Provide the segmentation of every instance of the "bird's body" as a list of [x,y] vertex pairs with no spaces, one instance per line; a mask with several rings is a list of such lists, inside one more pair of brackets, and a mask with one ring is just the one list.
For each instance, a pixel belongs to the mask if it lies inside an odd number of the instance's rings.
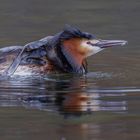
[[115,41],[100,40],[96,39],[94,35],[85,32],[81,32],[79,29],[68,26],[61,32],[53,36],[49,36],[37,41],[29,43],[23,47],[24,46],[15,46],[7,47],[0,49],[0,74],[9,75],[15,74],[18,75],[42,75],[50,73],[74,73],[83,74],[87,72],[86,59],[87,57],[92,55],[102,50],[107,47],[126,44],[126,41],[115,40]]
[[[36,50],[32,51],[34,52],[25,52],[23,55],[19,65],[16,70],[15,69],[14,75],[42,75],[51,73],[55,73],[62,72],[59,69],[55,68],[47,58],[46,56],[38,56],[34,54],[34,53],[38,53],[34,51]],[[18,46],[14,46],[16,47],[9,47],[7,48],[7,52],[2,55],[1,54],[0,61],[0,75],[5,74],[5,71],[7,71],[11,65],[15,60],[22,49],[24,47]],[[10,49],[13,49],[13,51],[10,51]],[[2,48],[0,51],[3,50]],[[9,48],[9,52],[8,50]],[[35,55],[35,57],[33,56]]]

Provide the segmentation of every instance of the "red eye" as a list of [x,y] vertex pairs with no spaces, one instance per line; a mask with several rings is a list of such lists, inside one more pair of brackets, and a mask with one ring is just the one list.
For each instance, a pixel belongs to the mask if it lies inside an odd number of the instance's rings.
[[86,43],[91,45],[91,42],[87,41],[89,42]]
[[88,41],[87,44],[94,46],[96,44],[90,43],[92,42]]

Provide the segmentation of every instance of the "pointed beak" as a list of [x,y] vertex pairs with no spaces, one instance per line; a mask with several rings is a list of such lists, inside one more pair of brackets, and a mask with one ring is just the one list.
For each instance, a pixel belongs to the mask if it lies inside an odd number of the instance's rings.
[[100,41],[96,43],[96,47],[97,46],[103,49],[105,48],[117,46],[123,46],[127,44],[127,41],[123,40],[98,40]]

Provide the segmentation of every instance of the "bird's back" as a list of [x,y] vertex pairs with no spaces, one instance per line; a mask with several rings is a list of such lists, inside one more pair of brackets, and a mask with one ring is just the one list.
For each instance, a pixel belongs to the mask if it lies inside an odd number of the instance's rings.
[[[25,52],[26,53],[22,55],[23,59],[22,59],[20,64],[14,74],[17,75],[30,75],[37,74],[35,75],[40,74],[38,75],[43,74],[50,73],[50,71],[53,71],[53,68],[51,64],[49,64],[48,60],[44,57],[43,57],[40,59],[32,58],[31,55],[33,54]],[[11,47],[7,47],[0,49],[0,75],[2,75],[10,66],[17,57],[20,52],[22,51],[23,47],[24,46],[9,46]]]

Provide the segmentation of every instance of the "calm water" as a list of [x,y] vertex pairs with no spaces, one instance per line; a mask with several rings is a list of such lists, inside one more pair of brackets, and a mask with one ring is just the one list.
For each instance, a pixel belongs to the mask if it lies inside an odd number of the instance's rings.
[[110,0],[106,1],[102,0],[79,0],[75,1],[61,0],[61,2],[56,0],[14,0],[10,1],[6,0],[0,0],[0,46],[2,47],[12,45],[23,45],[27,43],[55,33],[61,30],[65,24],[71,24],[77,26],[83,30],[95,34],[98,38],[109,39],[123,39],[128,41],[130,43],[125,47],[121,47],[108,49],[88,59],[89,72],[86,76],[67,75],[63,74],[59,75],[50,75],[46,77],[24,77],[14,76],[8,79],[4,77],[0,77],[0,139],[3,140],[54,140],[130,140],[140,140],[140,85],[140,48],[139,44],[140,30],[140,22],[139,18],[140,14],[140,0]]

